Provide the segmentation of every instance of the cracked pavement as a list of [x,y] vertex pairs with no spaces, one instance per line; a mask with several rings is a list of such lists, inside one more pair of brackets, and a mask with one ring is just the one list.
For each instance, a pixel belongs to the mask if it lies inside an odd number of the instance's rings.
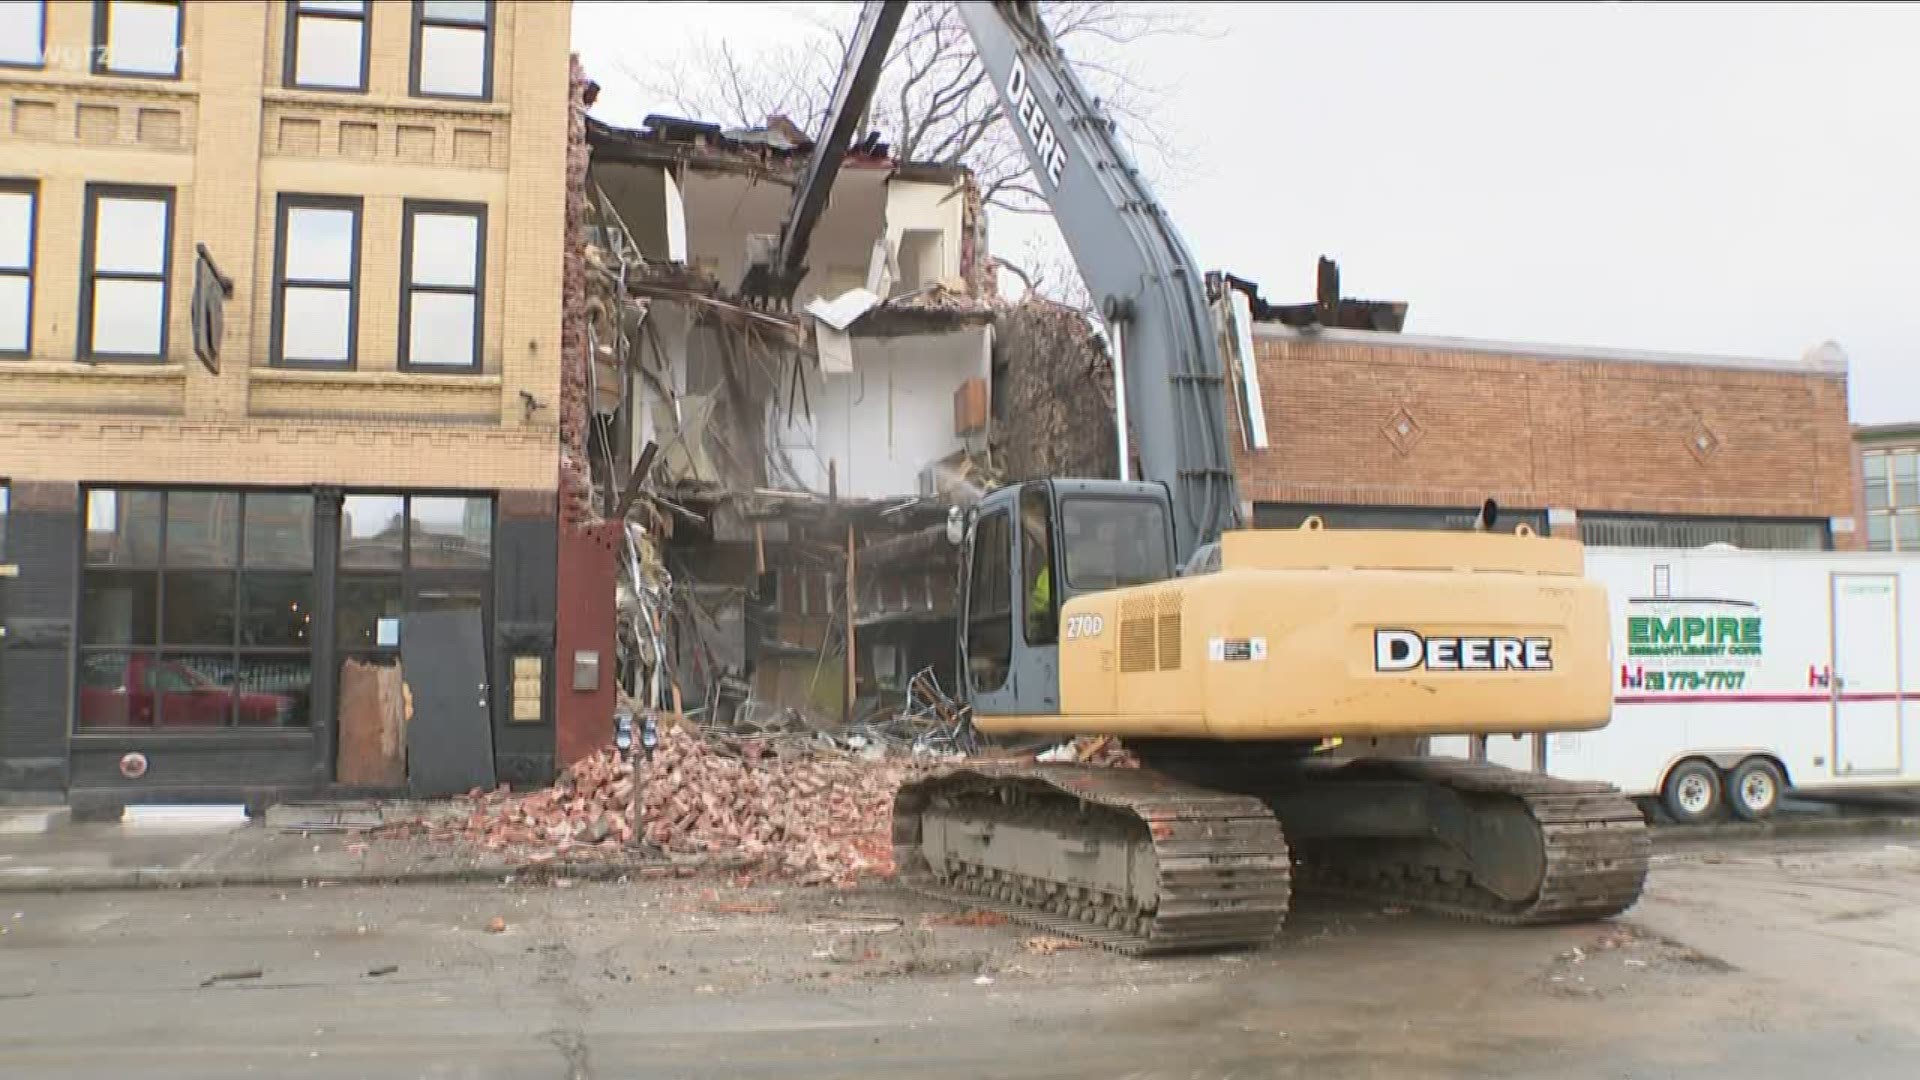
[[1920,1037],[1912,1003],[1920,992],[1920,844],[1859,840],[1688,845],[1661,852],[1644,902],[1618,922],[1516,932],[1302,897],[1279,945],[1256,953],[1141,961],[1038,941],[1018,925],[953,925],[952,911],[879,885],[847,892],[712,880],[19,894],[0,900],[0,1076],[311,1077],[1128,1077],[1665,1077],[1721,1067],[1755,1077],[1907,1077]]

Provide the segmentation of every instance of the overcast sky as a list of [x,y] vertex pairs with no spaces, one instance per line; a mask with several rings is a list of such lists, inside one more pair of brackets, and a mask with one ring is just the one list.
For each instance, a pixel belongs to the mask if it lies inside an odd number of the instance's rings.
[[[1920,6],[1243,4],[1193,4],[1202,34],[1134,44],[1132,58],[1169,89],[1161,110],[1186,159],[1153,172],[1156,188],[1201,264],[1257,281],[1269,301],[1310,300],[1316,256],[1336,258],[1348,296],[1411,302],[1406,332],[1673,351],[1792,357],[1831,339],[1848,354],[1854,419],[1865,424],[1920,418],[1920,370],[1911,353],[1920,330]],[[608,4],[576,2],[574,45],[604,91],[595,115],[622,124],[671,107],[640,92],[617,69],[659,63],[703,36],[729,35],[750,50],[804,29],[798,10],[836,5],[721,3]],[[1009,214],[991,220],[994,247],[1016,253],[1033,225]]]

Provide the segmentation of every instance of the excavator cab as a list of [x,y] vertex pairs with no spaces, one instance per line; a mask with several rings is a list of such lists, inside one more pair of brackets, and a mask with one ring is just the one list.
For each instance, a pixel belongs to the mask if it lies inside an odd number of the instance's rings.
[[976,713],[984,715],[1046,715],[1060,712],[1058,647],[1062,606],[1074,596],[1168,579],[1174,575],[1172,521],[1167,491],[1161,484],[1099,480],[1050,479],[1012,485],[989,492],[973,510],[963,538],[960,657],[967,694]]

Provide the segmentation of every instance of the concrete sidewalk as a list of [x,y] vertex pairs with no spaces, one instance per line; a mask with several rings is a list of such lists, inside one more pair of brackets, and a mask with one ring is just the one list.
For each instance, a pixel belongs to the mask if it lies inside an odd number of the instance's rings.
[[[47,815],[45,831],[0,829],[0,893],[235,887],[246,886],[296,888],[320,885],[491,882],[565,877],[590,880],[690,875],[702,869],[723,869],[739,860],[675,856],[669,860],[641,851],[610,857],[530,859],[415,838],[369,838],[365,828],[418,812],[419,806],[369,810],[359,805],[275,807],[259,821],[164,807],[114,823],[72,823],[58,813]],[[1653,830],[1655,845],[1736,844],[1758,840],[1883,835],[1920,836],[1920,816],[1885,814],[1870,816],[1793,815],[1760,824],[1729,822],[1690,827],[1660,826]],[[7,811],[18,822],[23,811]]]
[[[43,832],[0,832],[0,893],[248,886],[301,887],[323,884],[479,882],[533,878],[570,877],[593,880],[692,873],[693,863],[666,860],[638,851],[629,856],[534,860],[411,838],[371,839],[357,820],[345,825],[324,823],[305,831],[269,813],[263,820],[221,819],[216,815],[161,814],[150,820],[135,815],[116,823],[57,823]],[[306,814],[305,820],[324,821],[325,815]]]

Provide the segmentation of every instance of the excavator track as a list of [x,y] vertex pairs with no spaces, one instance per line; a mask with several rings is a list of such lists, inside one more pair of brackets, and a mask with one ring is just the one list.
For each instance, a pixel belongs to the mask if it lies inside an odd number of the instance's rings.
[[900,885],[935,899],[994,911],[1021,923],[1133,956],[1257,947],[1274,939],[1284,921],[1291,893],[1291,861],[1279,824],[1267,807],[1254,798],[1189,785],[1149,770],[1011,763],[960,767],[901,787],[894,806],[894,844]]
[[1387,858],[1342,841],[1312,845],[1296,867],[1300,889],[1407,907],[1480,922],[1517,926],[1597,920],[1616,916],[1635,904],[1641,895],[1650,859],[1650,839],[1641,810],[1610,784],[1573,781],[1491,765],[1444,759],[1370,760],[1309,780],[1289,797],[1313,799],[1316,786],[1344,784],[1348,768],[1359,782],[1386,779],[1438,785],[1487,807],[1501,800],[1523,812],[1537,831],[1540,863],[1537,883],[1527,896],[1500,895],[1475,880],[1475,874],[1444,858],[1421,858],[1422,853],[1444,852],[1438,844],[1397,845]]

